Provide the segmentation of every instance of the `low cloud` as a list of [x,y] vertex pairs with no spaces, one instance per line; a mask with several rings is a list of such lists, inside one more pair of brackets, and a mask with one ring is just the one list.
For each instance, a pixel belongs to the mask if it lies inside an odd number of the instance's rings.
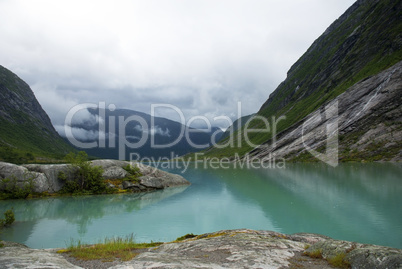
[[[63,125],[65,117],[69,110],[77,104],[102,102],[150,114],[151,104],[166,103],[179,107],[187,119],[194,116],[204,116],[211,118],[223,115],[230,116],[233,120],[237,118],[237,102],[242,101],[242,116],[256,112],[281,81],[285,79],[287,70],[307,49],[320,34],[356,0],[302,0],[298,1],[256,0],[199,0],[189,1],[179,0],[119,1],[113,4],[109,1],[100,0],[94,5],[92,1],[64,0],[57,1],[47,0],[32,1],[18,0],[1,0],[0,5],[0,16],[2,20],[0,27],[0,63],[18,75],[30,85],[42,106],[49,115],[54,125]],[[165,114],[161,116],[177,120],[175,115]],[[229,124],[221,122],[217,125],[224,128]]]
[[[98,131],[83,129],[85,128],[73,127],[65,125],[56,125],[54,126],[56,130],[62,137],[69,138],[74,138],[80,141],[85,141],[83,142],[90,141],[94,141],[98,140],[99,136],[99,132]],[[72,132],[73,137],[69,136],[67,136],[66,132]]]
[[157,125],[153,126],[149,129],[148,130],[144,130],[141,125],[136,125],[134,128],[134,130],[147,134],[149,134],[153,136],[157,134],[162,136],[169,137],[171,136],[168,128],[163,129],[159,126]]

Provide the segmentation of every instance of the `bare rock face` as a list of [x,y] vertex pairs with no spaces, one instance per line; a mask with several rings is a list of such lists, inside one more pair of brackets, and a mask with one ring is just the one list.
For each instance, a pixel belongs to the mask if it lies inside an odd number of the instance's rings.
[[[398,161],[402,160],[402,126],[402,97],[401,93],[402,83],[402,61],[392,67],[376,75],[354,85],[348,90],[289,128],[276,136],[276,140],[269,140],[249,153],[252,158],[264,159],[279,158],[294,159],[312,149],[317,150],[321,148],[327,148],[332,136],[339,145],[335,147],[339,152],[339,158],[348,161],[353,151],[361,159],[386,160]],[[327,152],[329,156],[332,152]]]

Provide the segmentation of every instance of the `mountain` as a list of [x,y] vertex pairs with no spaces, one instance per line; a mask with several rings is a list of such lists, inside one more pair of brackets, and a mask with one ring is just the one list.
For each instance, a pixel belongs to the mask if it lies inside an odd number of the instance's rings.
[[16,75],[2,66],[0,66],[0,160],[19,163],[32,160],[36,157],[45,157],[58,158],[73,150],[59,135],[54,128],[48,116],[39,103],[28,85]]
[[[207,156],[232,157],[236,154],[244,156],[248,153],[257,151],[261,149],[258,145],[266,144],[290,132],[310,118],[314,112],[322,111],[326,105],[345,92],[349,92],[348,99],[359,95],[352,93],[355,89],[358,93],[358,85],[376,75],[385,70],[394,66],[402,60],[402,22],[401,15],[402,1],[380,0],[360,0],[355,3],[320,36],[290,69],[287,74],[287,78],[282,82],[263,104],[257,114],[260,118],[256,117],[250,125],[251,128],[268,130],[264,132],[246,133],[244,128],[232,137],[237,147],[213,148],[205,152]],[[340,131],[340,151],[346,154],[340,157],[346,160],[364,160],[391,159],[400,153],[400,138],[395,137],[396,142],[394,153],[386,157],[381,155],[359,154],[363,151],[368,151],[368,148],[388,144],[383,141],[374,142],[364,148],[357,147],[352,155],[349,151],[348,145],[354,144],[349,139],[359,140],[366,136],[368,131],[366,127],[360,129],[353,129],[355,135],[350,135],[350,129]],[[388,110],[381,113],[391,113],[381,122],[391,128],[382,130],[392,132],[401,128],[400,109],[400,89],[396,96],[390,95],[386,98],[394,98],[399,107],[390,106]],[[383,116],[372,110],[364,121],[376,122]],[[340,114],[352,109],[353,103],[349,106],[339,103],[341,109]],[[288,152],[286,158],[291,159],[299,156],[300,152]],[[269,120],[271,127],[269,131],[265,123],[261,118]],[[398,81],[393,80],[393,86],[402,89]],[[363,99],[353,99],[360,104],[368,100]],[[346,102],[342,97],[338,102]],[[373,84],[378,80],[371,80]],[[374,84],[369,87],[376,88]]]
[[213,126],[209,129],[199,129],[191,128],[178,122],[161,117],[153,117],[148,114],[132,110],[124,109],[116,109],[112,111],[105,109],[91,109],[87,109],[91,116],[91,120],[87,120],[80,123],[73,124],[72,128],[90,134],[95,134],[94,136],[82,139],[79,141],[86,143],[94,142],[98,144],[94,147],[80,149],[84,150],[90,155],[102,158],[125,159],[130,161],[130,154],[135,154],[136,158],[152,158],[156,159],[164,157],[170,158],[201,150],[210,146],[212,137],[218,142],[223,133],[221,129]]
[[223,134],[221,138],[223,140],[227,138],[243,126],[248,123],[248,121],[256,114],[251,114],[242,117],[234,121],[232,125],[227,128],[225,132]]

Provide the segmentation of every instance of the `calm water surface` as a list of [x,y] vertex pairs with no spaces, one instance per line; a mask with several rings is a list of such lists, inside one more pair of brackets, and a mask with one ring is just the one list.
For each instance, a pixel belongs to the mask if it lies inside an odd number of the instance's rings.
[[[95,243],[106,237],[134,235],[137,241],[169,241],[188,233],[200,234],[225,229],[244,228],[270,230],[286,233],[306,232],[323,234],[334,238],[402,248],[402,166],[397,164],[343,164],[336,168],[315,164],[296,164],[287,165],[286,169],[199,169],[191,168],[182,175],[193,185],[144,194],[111,195],[0,201],[0,213],[13,206],[17,221],[9,228],[3,229],[0,234],[1,239],[19,242],[34,248],[44,248],[65,247],[73,239],[88,243]],[[170,169],[169,172],[178,173],[178,170]]]

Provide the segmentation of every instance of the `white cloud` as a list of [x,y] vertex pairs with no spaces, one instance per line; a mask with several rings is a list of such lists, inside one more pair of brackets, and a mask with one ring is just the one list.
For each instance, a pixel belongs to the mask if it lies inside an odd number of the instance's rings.
[[170,137],[170,132],[168,128],[165,128],[165,130],[159,126],[158,125],[152,126],[151,127],[149,130],[143,130],[142,126],[140,125],[136,125],[134,128],[134,130],[144,133],[148,133],[153,136],[153,135],[158,134],[162,136]]
[[289,68],[321,33],[352,4],[355,0],[222,0],[218,1],[206,0],[146,0],[94,1],[84,0],[36,0],[0,0],[0,16],[2,20],[0,27],[0,63],[19,75],[31,85],[38,99],[55,124],[62,124],[67,111],[76,104],[89,102],[94,103],[101,101],[114,104],[119,108],[128,108],[150,113],[150,103],[169,103],[180,107],[187,117],[198,115],[229,115],[235,112],[237,101],[243,101],[243,114],[255,113],[269,95],[284,78]]
[[66,132],[67,131],[68,132],[71,130],[73,137],[74,138],[80,141],[93,141],[98,140],[99,136],[99,131],[89,130],[77,127],[72,127],[65,125],[56,125],[54,126],[57,132],[63,137],[71,138],[72,137],[67,137]]

